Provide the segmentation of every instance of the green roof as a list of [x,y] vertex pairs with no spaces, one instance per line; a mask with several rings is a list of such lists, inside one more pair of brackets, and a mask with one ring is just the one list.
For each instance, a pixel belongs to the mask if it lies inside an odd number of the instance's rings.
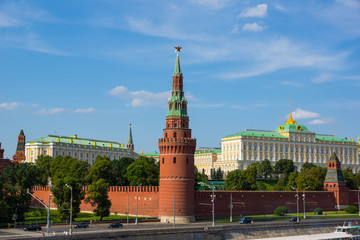
[[68,137],[52,135],[48,135],[48,137],[43,138],[32,141],[27,142],[30,143],[57,143],[70,144],[88,146],[93,146],[109,148],[111,144],[111,148],[120,149],[127,149],[121,145],[122,144],[116,142],[106,141],[91,139],[79,138],[76,136]]
[[181,70],[179,56],[179,52],[177,52],[177,55],[175,65],[174,71],[173,75],[180,75],[178,76],[182,75]]
[[212,153],[221,153],[221,149],[205,149],[203,150],[196,150],[195,153],[196,154]]
[[349,142],[354,143],[354,141],[351,141],[346,138],[339,138],[334,136],[326,135],[316,135],[316,140],[321,141],[325,141],[342,142]]
[[275,132],[259,131],[250,130],[247,130],[234,134],[226,136],[223,138],[227,138],[239,136],[246,136],[261,137],[278,138],[287,138],[287,137],[282,135],[279,133]]
[[160,156],[160,153],[156,152],[150,152],[141,154],[139,155],[143,156]]
[[305,132],[310,132],[304,125],[298,124],[283,124],[285,125],[281,125],[277,127],[275,131],[295,131],[300,132],[298,131]]

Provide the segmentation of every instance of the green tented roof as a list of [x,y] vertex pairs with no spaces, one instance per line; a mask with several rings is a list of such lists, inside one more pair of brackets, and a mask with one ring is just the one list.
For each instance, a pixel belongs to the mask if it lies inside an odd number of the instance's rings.
[[53,135],[48,135],[48,137],[43,138],[32,141],[27,142],[30,143],[56,143],[71,144],[87,146],[93,146],[110,148],[110,144],[112,145],[111,148],[120,149],[127,149],[124,147],[122,147],[120,143],[114,142],[97,140],[91,139],[79,138],[74,136],[70,137],[66,137]]
[[173,75],[180,75],[178,76],[182,75],[181,70],[179,56],[179,52],[177,52],[177,55],[175,65],[174,71]]
[[287,138],[287,137],[282,135],[279,133],[274,132],[258,131],[250,131],[246,130],[238,133],[226,136],[224,138],[234,137],[239,136],[246,136],[261,137],[278,138]]

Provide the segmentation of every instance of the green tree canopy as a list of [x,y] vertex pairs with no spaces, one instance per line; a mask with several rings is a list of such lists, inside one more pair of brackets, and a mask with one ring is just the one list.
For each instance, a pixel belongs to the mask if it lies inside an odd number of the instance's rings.
[[128,166],[126,176],[131,186],[137,186],[141,185],[146,186],[158,186],[159,184],[159,166],[155,159],[141,156],[137,159],[130,165]]
[[240,171],[242,170],[237,169],[228,173],[225,180],[225,184],[226,190],[256,190],[257,188],[256,182],[251,172],[246,170]]
[[323,168],[319,167],[312,167],[311,169],[306,171],[306,170],[301,171],[297,179],[296,178],[296,183],[298,190],[303,190],[306,188],[310,191],[321,191],[323,188],[323,183],[325,179],[325,176]]
[[301,171],[308,170],[312,169],[310,168],[316,167],[316,165],[312,163],[305,162],[302,166]]
[[98,155],[93,165],[89,169],[89,177],[92,179],[89,181],[95,182],[100,179],[106,179],[104,180],[108,183],[110,183],[112,178],[111,171],[111,163],[110,159],[106,156],[100,156]]
[[346,181],[346,186],[350,189],[354,190],[358,189],[358,185],[356,183],[356,179],[354,174],[351,169],[351,168],[348,167],[348,168],[342,170],[342,172],[344,177],[345,183]]
[[208,176],[206,174],[200,173],[199,172],[196,166],[194,166],[194,175],[195,189],[198,190],[199,190],[200,184],[198,183],[203,182],[205,183],[208,182]]
[[287,191],[292,191],[294,187],[296,189],[297,187],[296,180],[298,177],[298,173],[299,172],[296,171],[292,172],[289,176],[286,188]]
[[132,164],[135,160],[131,158],[127,157],[123,157],[120,159],[111,161],[111,165],[110,169],[112,178],[111,179],[110,185],[113,186],[129,186],[130,182],[128,180],[126,176],[126,174],[128,166]]
[[260,163],[261,167],[261,171],[263,176],[266,180],[269,175],[271,178],[271,174],[273,173],[273,168],[270,161],[267,159],[264,160]]
[[90,203],[94,208],[95,206],[94,212],[96,216],[100,216],[100,221],[101,221],[103,217],[109,216],[110,214],[111,201],[109,199],[108,193],[109,183],[104,179],[100,178],[95,181],[88,187],[87,196],[85,200],[86,203]]
[[251,176],[255,179],[257,179],[262,178],[263,174],[261,166],[262,165],[258,162],[253,162],[255,163],[251,163],[249,167],[246,169]]
[[52,157],[48,156],[41,155],[36,159],[35,164],[42,172],[41,179],[42,180],[41,183],[42,186],[46,186],[51,180],[51,162],[53,159]]
[[279,174],[285,177],[285,179],[289,179],[288,178],[290,174],[290,173],[296,170],[295,166],[292,160],[286,159],[280,159],[280,160],[276,162],[274,169],[276,174]]

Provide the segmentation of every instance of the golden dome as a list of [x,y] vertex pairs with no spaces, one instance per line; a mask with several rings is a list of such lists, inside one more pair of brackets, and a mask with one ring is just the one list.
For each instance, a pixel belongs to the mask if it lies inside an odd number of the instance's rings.
[[290,116],[289,120],[286,121],[285,124],[297,124],[297,122],[292,118],[292,114],[290,112]]

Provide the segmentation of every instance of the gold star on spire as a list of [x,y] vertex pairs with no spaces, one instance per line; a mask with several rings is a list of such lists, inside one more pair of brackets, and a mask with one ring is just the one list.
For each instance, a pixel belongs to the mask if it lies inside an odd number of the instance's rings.
[[176,47],[174,47],[176,51],[176,52],[180,52],[180,50],[182,47],[181,48],[178,44]]

